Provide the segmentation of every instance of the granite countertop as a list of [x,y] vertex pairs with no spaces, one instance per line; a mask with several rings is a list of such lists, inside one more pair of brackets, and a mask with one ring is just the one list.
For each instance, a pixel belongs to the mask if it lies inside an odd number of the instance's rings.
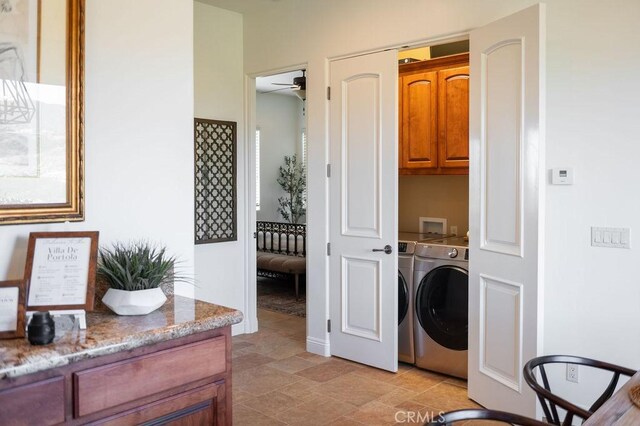
[[149,314],[141,316],[120,316],[110,312],[95,311],[87,314],[87,330],[81,330],[71,318],[66,316],[56,318],[56,336],[52,344],[44,346],[31,346],[26,338],[6,340],[0,340],[0,379],[19,376],[62,366],[79,361],[173,339],[241,322],[243,317],[241,312],[233,309],[188,298],[170,295],[166,303],[159,309]]

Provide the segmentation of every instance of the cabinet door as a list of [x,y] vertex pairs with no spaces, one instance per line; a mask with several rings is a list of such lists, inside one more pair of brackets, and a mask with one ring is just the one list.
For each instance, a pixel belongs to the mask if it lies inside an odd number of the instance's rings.
[[438,97],[439,101],[438,112],[439,146],[439,166],[443,168],[469,168],[469,66],[455,68],[438,71]]
[[65,419],[65,402],[64,377],[61,376],[0,391],[0,425],[4,426],[35,425],[53,425],[62,423]]
[[401,143],[401,164],[403,168],[437,168],[437,80],[437,72],[426,72],[402,77],[402,111],[401,120],[402,124]]

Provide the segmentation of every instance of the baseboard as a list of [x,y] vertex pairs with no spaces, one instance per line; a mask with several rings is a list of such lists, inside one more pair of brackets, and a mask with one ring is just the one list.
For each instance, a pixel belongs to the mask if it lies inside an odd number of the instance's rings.
[[245,317],[242,322],[237,324],[232,325],[232,336],[244,334],[250,334],[258,331],[257,323],[258,324],[257,317],[253,321],[249,321]]
[[307,337],[306,347],[308,352],[327,357],[331,356],[330,349],[330,345],[328,340],[323,340],[311,337]]

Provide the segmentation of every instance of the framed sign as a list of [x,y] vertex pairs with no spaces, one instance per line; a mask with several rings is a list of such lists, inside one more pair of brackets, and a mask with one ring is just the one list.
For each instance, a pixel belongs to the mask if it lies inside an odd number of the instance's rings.
[[30,234],[24,278],[28,286],[27,304],[27,311],[69,310],[80,309],[87,311],[93,311],[99,232],[42,232]]
[[25,333],[25,327],[24,323],[25,317],[25,294],[24,281],[19,280],[15,281],[6,281],[0,282],[0,339],[11,338],[24,337]]

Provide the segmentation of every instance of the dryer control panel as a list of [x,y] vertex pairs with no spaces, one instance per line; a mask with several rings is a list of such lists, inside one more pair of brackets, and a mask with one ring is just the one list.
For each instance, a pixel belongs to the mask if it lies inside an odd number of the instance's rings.
[[415,242],[405,241],[399,241],[398,244],[398,254],[405,255],[412,255],[415,251],[416,244]]

